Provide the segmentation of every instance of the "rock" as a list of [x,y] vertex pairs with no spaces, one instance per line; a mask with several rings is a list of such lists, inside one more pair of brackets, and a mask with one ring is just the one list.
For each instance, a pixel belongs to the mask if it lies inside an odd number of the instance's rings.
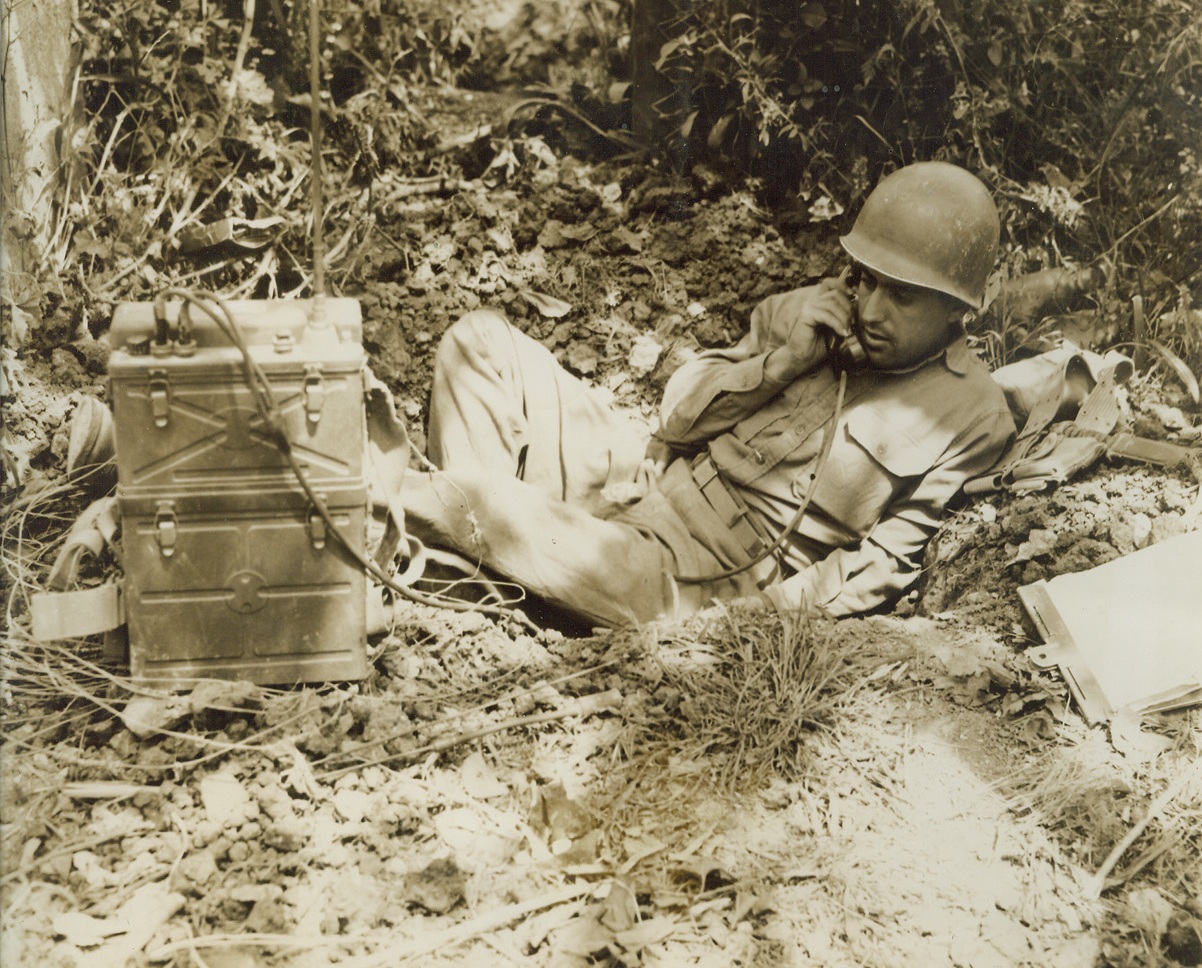
[[349,823],[360,823],[369,810],[371,803],[371,797],[367,794],[356,790],[344,789],[336,792],[333,796],[333,803],[335,810],[342,819]]
[[404,880],[409,901],[434,914],[445,914],[464,900],[465,876],[451,859],[445,858],[434,861],[422,870],[411,874]]
[[239,824],[247,817],[251,803],[249,795],[239,780],[232,773],[222,772],[208,775],[201,780],[200,787],[201,799],[208,819],[225,826]]
[[172,874],[170,885],[172,889],[179,892],[201,894],[202,890],[218,873],[218,867],[213,852],[204,850],[189,854],[182,858]]
[[307,842],[309,833],[305,825],[297,817],[286,817],[271,823],[264,832],[262,838],[262,844],[289,853],[300,850]]

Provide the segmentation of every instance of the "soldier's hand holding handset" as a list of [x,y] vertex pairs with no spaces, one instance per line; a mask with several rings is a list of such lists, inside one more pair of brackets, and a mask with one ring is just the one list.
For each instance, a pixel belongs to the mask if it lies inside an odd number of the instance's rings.
[[781,382],[790,381],[810,370],[848,340],[854,340],[855,296],[848,280],[851,271],[849,266],[837,277],[828,277],[820,282],[794,315],[784,342],[772,350],[765,361],[765,374],[771,379]]

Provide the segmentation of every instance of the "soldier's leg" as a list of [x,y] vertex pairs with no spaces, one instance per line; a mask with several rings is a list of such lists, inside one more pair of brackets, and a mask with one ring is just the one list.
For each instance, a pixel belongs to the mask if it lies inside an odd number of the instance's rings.
[[405,478],[402,495],[409,532],[428,544],[448,546],[524,586],[538,596],[564,606],[600,625],[619,626],[661,617],[683,617],[701,605],[692,588],[678,589],[671,575],[676,566],[672,552],[650,532],[616,520],[604,520],[516,478],[453,467],[448,472],[410,472]]
[[445,332],[435,360],[427,450],[432,462],[444,469],[482,470],[497,476],[517,477],[547,494],[591,511],[601,505],[600,492],[607,484],[632,481],[644,454],[648,430],[610,407],[601,394],[564,370],[545,347],[516,329],[495,311],[477,310],[464,316]]

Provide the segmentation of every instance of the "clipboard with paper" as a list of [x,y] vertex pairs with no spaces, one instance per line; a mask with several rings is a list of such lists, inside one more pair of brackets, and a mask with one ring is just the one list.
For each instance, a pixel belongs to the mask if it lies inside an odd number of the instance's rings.
[[1202,703],[1202,531],[1196,531],[1161,542],[1092,569],[1020,587],[1018,596],[1046,644],[1031,651],[1032,662],[1041,667],[1058,666],[1088,722],[1108,721],[1115,712],[1127,708],[1140,713],[1160,712]]

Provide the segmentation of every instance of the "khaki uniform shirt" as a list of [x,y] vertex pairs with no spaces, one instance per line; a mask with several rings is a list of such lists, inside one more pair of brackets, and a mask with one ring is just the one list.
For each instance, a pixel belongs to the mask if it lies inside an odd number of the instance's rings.
[[765,357],[785,341],[800,305],[817,291],[813,286],[769,297],[754,310],[748,334],[729,350],[706,351],[673,374],[662,401],[660,437],[686,452],[705,446],[724,479],[747,503],[753,523],[772,536],[779,535],[811,488],[816,488],[806,515],[783,549],[786,578],[764,590],[780,611],[822,608],[837,616],[865,611],[898,598],[918,577],[923,548],[937,528],[944,508],[967,480],[985,472],[997,461],[1016,431],[1002,391],[968,347],[962,331],[945,350],[905,371],[856,370],[849,373],[845,399],[826,466],[818,481],[813,478],[825,434],[830,432],[839,379],[825,362],[826,348],[815,334],[812,347],[813,367],[791,383],[774,382],[764,374]]

